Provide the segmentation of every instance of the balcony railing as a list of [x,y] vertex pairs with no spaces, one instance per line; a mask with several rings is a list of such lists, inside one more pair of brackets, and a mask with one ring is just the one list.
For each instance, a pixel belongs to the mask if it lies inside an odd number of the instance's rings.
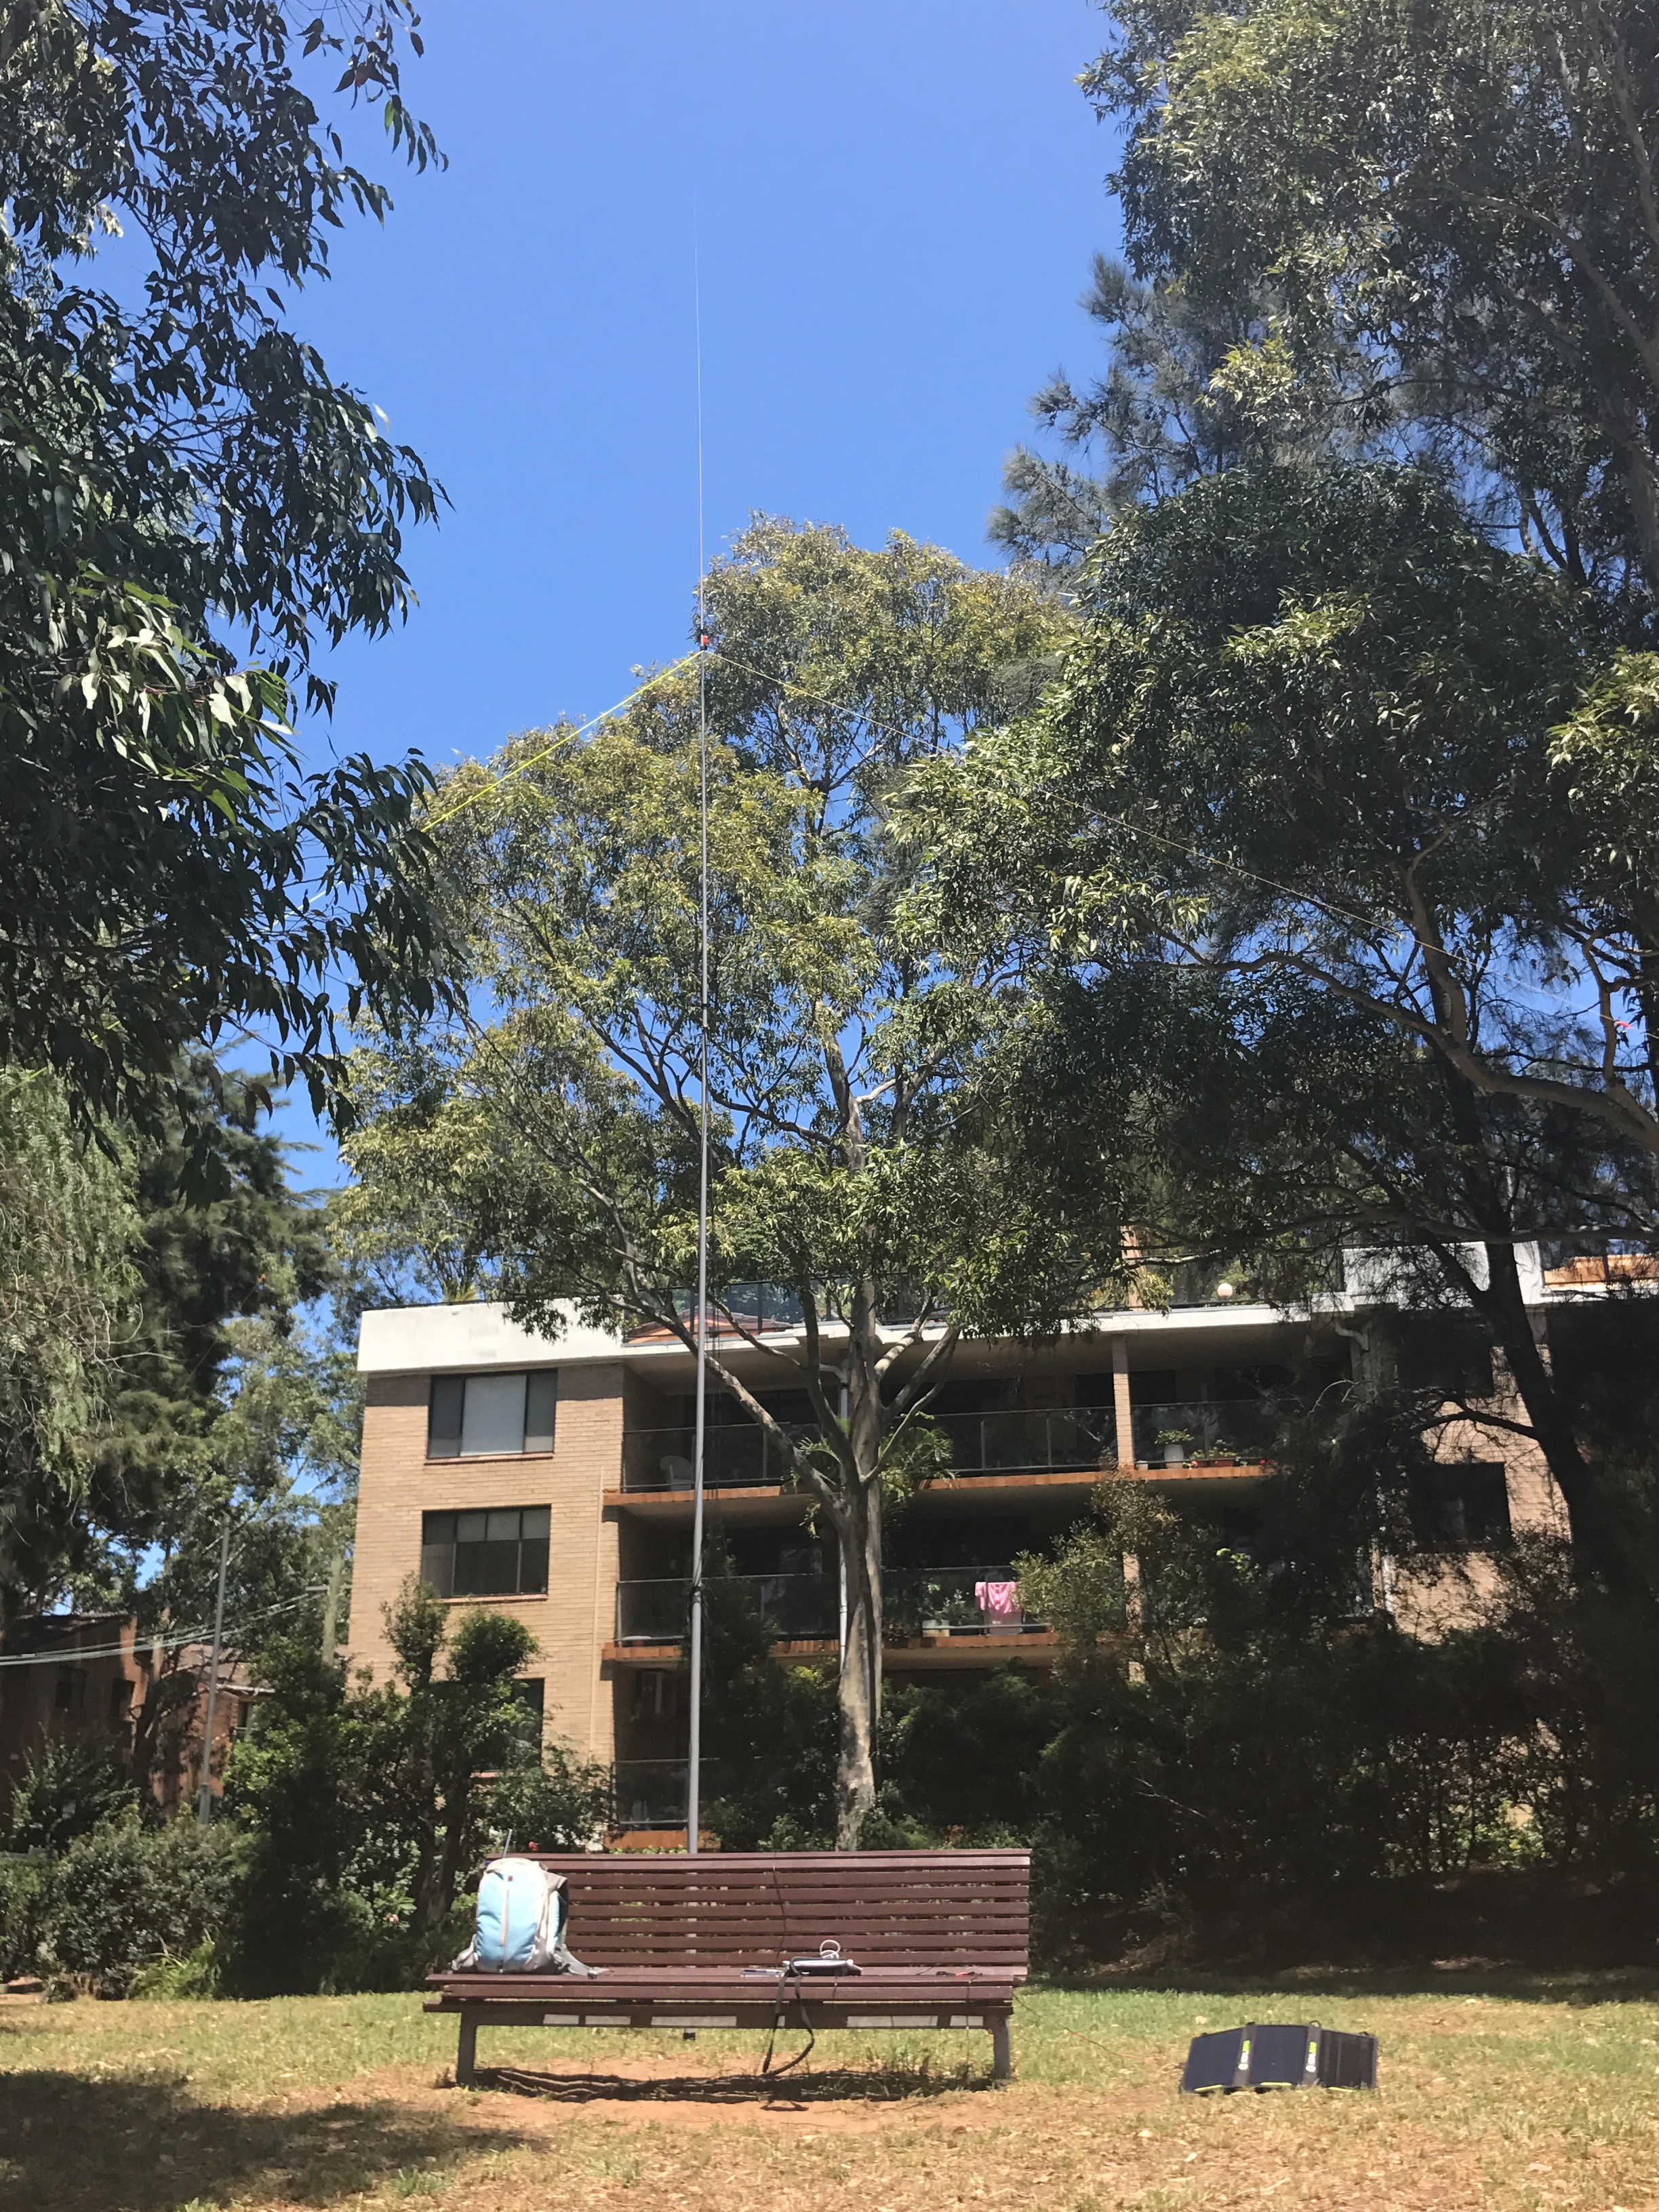
[[[1021,1409],[937,1416],[936,1425],[947,1439],[951,1472],[961,1478],[1015,1473],[1109,1472],[1117,1465],[1116,1417],[1108,1407],[1045,1410]],[[1184,1431],[1188,1442],[1177,1447],[1188,1461],[1235,1455],[1252,1462],[1264,1457],[1271,1445],[1274,1419],[1263,1400],[1248,1399],[1138,1406],[1133,1414],[1134,1457],[1153,1468],[1166,1462],[1166,1448],[1158,1440],[1164,1431]],[[736,1425],[708,1429],[705,1450],[705,1482],[709,1488],[779,1486],[793,1480],[787,1448],[758,1425]],[[635,1431],[624,1443],[623,1479],[626,1490],[690,1494],[693,1485],[693,1435],[689,1429]],[[792,1426],[786,1433],[800,1441],[811,1441],[819,1432],[811,1426]]]
[[889,1569],[883,1574],[884,1622],[889,1637],[916,1633],[956,1637],[1016,1637],[1044,1630],[1047,1623],[1028,1613],[1020,1600],[1018,1582],[1010,1565],[941,1569]]
[[1273,1439],[1274,1420],[1271,1409],[1261,1399],[1173,1402],[1138,1406],[1133,1411],[1134,1456],[1150,1468],[1233,1457],[1255,1462],[1266,1456]]
[[[744,1423],[709,1427],[706,1432],[704,1482],[710,1488],[776,1486],[792,1480],[791,1461],[787,1449],[759,1425]],[[623,1451],[623,1487],[629,1491],[653,1491],[690,1494],[694,1484],[694,1435],[690,1427],[634,1431],[625,1437]],[[819,1434],[816,1428],[791,1425],[787,1433],[806,1442]]]
[[[1051,1411],[1022,1410],[939,1416],[937,1424],[948,1440],[952,1472],[963,1475],[1024,1471],[1089,1471],[1116,1463],[1115,1426],[1111,1409],[1079,1408]],[[710,1488],[778,1486],[792,1480],[790,1456],[784,1446],[757,1425],[709,1428],[705,1445],[705,1483]],[[690,1493],[693,1486],[693,1436],[689,1429],[635,1431],[625,1440],[623,1486],[629,1490]],[[820,1433],[812,1426],[791,1426],[787,1432],[793,1438],[809,1442]]]
[[[777,1574],[757,1576],[723,1576],[705,1584],[705,1601],[710,1607],[730,1603],[765,1625],[773,1641],[836,1641],[839,1634],[839,1590],[836,1577],[823,1574]],[[687,1634],[692,1584],[689,1577],[618,1582],[617,1589],[617,1644],[675,1644]]]
[[[1029,1615],[1019,1601],[1018,1582],[1012,1566],[1005,1565],[936,1569],[889,1568],[883,1576],[884,1614],[890,1634],[1019,1635],[1042,1629],[1046,1624]],[[841,1632],[838,1579],[827,1574],[722,1577],[704,1586],[710,1607],[732,1604],[766,1628],[774,1642],[835,1642]],[[617,1644],[646,1645],[678,1644],[688,1632],[691,1585],[689,1577],[621,1581],[617,1587]]]
[[[688,1759],[619,1759],[613,1767],[612,1816],[617,1826],[627,1828],[669,1828],[684,1825],[687,1816]],[[709,1759],[700,1761],[702,1797],[705,1802],[714,1795],[718,1780],[718,1763]]]
[[1109,1408],[1070,1408],[1055,1410],[1011,1410],[939,1416],[938,1425],[950,1441],[952,1471],[963,1474],[1018,1472],[1089,1471],[1116,1463],[1115,1418]]

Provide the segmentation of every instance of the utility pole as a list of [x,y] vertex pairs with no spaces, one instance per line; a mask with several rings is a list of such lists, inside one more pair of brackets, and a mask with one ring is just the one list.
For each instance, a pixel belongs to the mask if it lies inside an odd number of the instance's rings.
[[228,1513],[222,1528],[214,1626],[198,1802],[198,1819],[203,1826],[210,1824],[212,1815],[211,1762],[231,1528]]

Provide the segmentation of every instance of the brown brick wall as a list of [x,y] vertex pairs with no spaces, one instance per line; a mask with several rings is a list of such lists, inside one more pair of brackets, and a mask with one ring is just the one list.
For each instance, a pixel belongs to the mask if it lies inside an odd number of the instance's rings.
[[382,1614],[407,1575],[418,1570],[422,1515],[428,1510],[547,1504],[552,1509],[548,1595],[489,1600],[491,1608],[523,1619],[541,1647],[523,1672],[544,1681],[546,1729],[587,1756],[610,1760],[613,1747],[609,1686],[602,1692],[600,1649],[611,1632],[617,1565],[617,1528],[601,1510],[602,1492],[619,1482],[623,1400],[619,1364],[562,1369],[554,1455],[428,1461],[426,1455],[428,1376],[378,1376],[368,1383],[357,1513],[349,1639],[351,1659],[384,1681],[392,1666]]
[[[1514,1530],[1567,1534],[1565,1507],[1539,1448],[1531,1439],[1466,1421],[1449,1421],[1436,1439],[1436,1456],[1445,1463],[1465,1460],[1504,1462],[1511,1525]],[[1498,1587],[1498,1573],[1490,1556],[1474,1553],[1450,1561],[1431,1559],[1401,1561],[1396,1565],[1395,1613],[1401,1626],[1409,1633],[1431,1639],[1475,1618]],[[1525,1419],[1524,1408],[1516,1399],[1499,1395],[1491,1401],[1493,1411],[1511,1419]]]

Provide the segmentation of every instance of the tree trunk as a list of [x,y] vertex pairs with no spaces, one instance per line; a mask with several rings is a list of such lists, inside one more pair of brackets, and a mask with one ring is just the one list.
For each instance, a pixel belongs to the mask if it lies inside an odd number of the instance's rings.
[[[419,1813],[419,1828],[413,1884],[416,1924],[423,1929],[435,1928],[443,1915],[434,1908],[440,1877],[440,1814],[435,1767],[429,1749],[423,1744],[416,1753],[413,1762]],[[430,1723],[422,1717],[416,1725],[423,1729]]]
[[1619,1509],[1581,1449],[1569,1408],[1556,1386],[1534,1334],[1525,1303],[1513,1243],[1487,1243],[1488,1289],[1474,1293],[1477,1306],[1494,1332],[1550,1474],[1559,1488],[1566,1510],[1574,1554],[1581,1567],[1598,1577],[1610,1594],[1651,1605],[1654,1595],[1636,1565],[1636,1553]]
[[452,1776],[444,1793],[445,1804],[441,1846],[433,1857],[430,1886],[422,1916],[422,1924],[434,1930],[441,1926],[453,1905],[462,1869],[461,1862],[471,1808],[471,1776],[469,1772]]
[[[1514,1213],[1497,1175],[1482,1108],[1467,1079],[1449,1067],[1442,1068],[1455,1132],[1478,1165],[1468,1183],[1474,1224],[1480,1229],[1487,1261],[1487,1286],[1463,1285],[1498,1340],[1542,1455],[1566,1508],[1575,1561],[1600,1579],[1609,1593],[1651,1607],[1652,1591],[1635,1565],[1636,1553],[1621,1525],[1623,1517],[1581,1449],[1569,1408],[1554,1384],[1527,1312],[1516,1255]],[[1444,1028],[1450,1026],[1444,994],[1435,983],[1436,1018]]]
[[881,1577],[881,1498],[878,1477],[862,1477],[850,1491],[836,1521],[846,1587],[846,1636],[839,1680],[839,1741],[836,1798],[837,1850],[857,1850],[864,1822],[876,1802],[875,1740],[880,1711],[883,1624]]

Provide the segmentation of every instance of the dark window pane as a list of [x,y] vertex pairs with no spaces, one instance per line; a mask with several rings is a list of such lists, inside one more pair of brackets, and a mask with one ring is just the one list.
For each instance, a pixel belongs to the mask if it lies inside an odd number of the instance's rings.
[[1399,1382],[1407,1389],[1437,1390],[1450,1397],[1485,1397],[1492,1394],[1493,1380],[1491,1346],[1477,1322],[1466,1315],[1398,1316],[1395,1326]]
[[1197,1389],[1181,1386],[1192,1384],[1199,1379],[1196,1376],[1182,1374],[1176,1370],[1131,1370],[1129,1380],[1131,1401],[1133,1406],[1161,1404],[1198,1395]]
[[[511,1734],[516,1740],[520,1757],[526,1753],[538,1759],[542,1751],[544,1729],[544,1685],[540,1678],[517,1680],[512,1685],[516,1713]],[[502,1743],[499,1756],[509,1756],[514,1747],[510,1741]],[[526,1835],[523,1841],[533,1849],[537,1839]]]
[[440,1595],[460,1597],[544,1594],[547,1587],[550,1509],[544,1506],[429,1513],[423,1516],[421,1576]]
[[550,1452],[554,1449],[559,1374],[556,1369],[532,1371],[528,1377],[526,1413],[524,1448],[526,1452]]
[[1472,1463],[1437,1468],[1425,1474],[1414,1484],[1410,1504],[1416,1541],[1425,1549],[1450,1551],[1492,1549],[1508,1542],[1510,1534],[1506,1477],[1501,1463]]
[[456,1546],[453,1595],[459,1596],[513,1595],[517,1588],[518,1544],[514,1543],[460,1543]]
[[459,1453],[465,1384],[464,1376],[436,1376],[432,1380],[429,1403],[428,1457],[455,1456]]
[[1079,1373],[1073,1377],[1075,1402],[1079,1407],[1106,1410],[1115,1408],[1116,1376],[1111,1370],[1096,1370]]
[[1245,1401],[1252,1397],[1274,1394],[1289,1387],[1293,1378],[1288,1368],[1263,1364],[1217,1369],[1210,1370],[1210,1397],[1226,1401]]

